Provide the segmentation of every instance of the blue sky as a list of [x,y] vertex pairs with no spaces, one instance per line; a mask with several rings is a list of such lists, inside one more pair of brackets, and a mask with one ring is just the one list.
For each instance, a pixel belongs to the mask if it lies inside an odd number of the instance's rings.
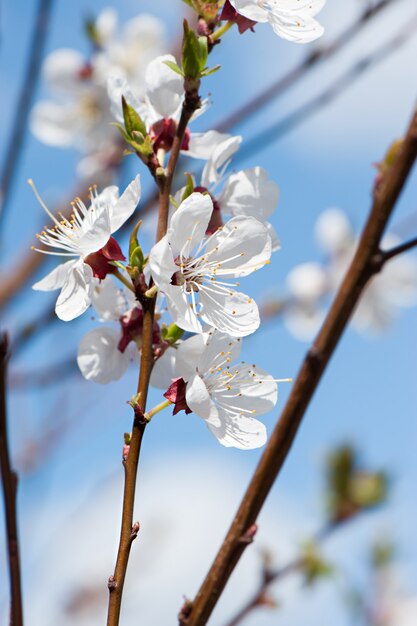
[[[417,473],[415,449],[417,426],[416,346],[417,342],[416,309],[410,309],[379,339],[370,339],[348,329],[307,413],[302,427],[263,516],[261,542],[286,555],[286,543],[294,546],[320,524],[322,507],[320,473],[326,450],[347,439],[358,445],[371,465],[387,467],[393,475],[392,496],[386,510],[349,530],[333,551],[354,573],[365,553],[367,544],[381,527],[393,531],[402,549],[404,565],[416,578],[417,550],[414,539],[417,511],[413,496]],[[311,233],[318,215],[329,206],[343,207],[358,230],[366,218],[375,171],[372,164],[379,160],[391,141],[402,134],[416,100],[417,84],[415,77],[416,36],[386,62],[365,75],[343,95],[277,143],[246,157],[239,167],[262,165],[279,185],[281,197],[273,222],[283,244],[269,268],[247,279],[247,290],[261,302],[264,293],[282,292],[287,272],[298,263],[320,258]],[[104,388],[73,376],[53,386],[12,393],[9,404],[13,451],[17,458],[24,444],[52,421],[66,425],[54,445],[36,471],[22,477],[19,495],[28,601],[37,604],[32,619],[29,603],[27,608],[28,626],[38,626],[43,604],[34,576],[44,575],[42,545],[50,534],[57,549],[65,551],[56,534],[57,524],[79,524],[88,534],[97,520],[95,509],[112,517],[113,529],[118,526],[119,504],[112,505],[121,479],[120,456],[123,432],[130,429],[131,415],[126,402],[136,387],[136,373],[132,370],[119,382]],[[168,411],[153,421],[146,434],[141,481],[150,507],[164,515],[159,501],[167,500],[167,519],[186,517],[196,508],[195,527],[184,526],[201,547],[206,535],[209,546],[217,545],[260,454],[222,448],[195,415],[172,418]],[[231,31],[212,58],[223,65],[221,71],[203,83],[203,93],[211,92],[212,108],[198,123],[200,128],[210,127],[304,57],[306,49],[280,40],[265,26],[258,25],[256,34],[247,33],[244,38]],[[1,267],[6,270],[23,246],[31,244],[40,219],[40,209],[25,181],[31,176],[48,202],[64,197],[75,181],[76,153],[46,147],[28,134],[1,243]],[[238,129],[248,139],[316,94],[354,61],[392,35],[406,22],[414,0],[397,0],[395,8],[384,13],[351,47]],[[7,103],[0,120],[3,137],[8,131],[22,75],[35,1],[4,3],[1,48],[1,78]],[[307,345],[294,339],[278,320],[269,323],[245,341],[244,356],[278,377],[295,376]],[[61,359],[75,350],[79,340],[93,324],[88,315],[73,324],[58,323],[33,343],[12,364],[12,371],[27,371]],[[108,3],[80,1],[56,3],[46,51],[67,46],[87,51],[82,31],[83,16],[98,11]],[[315,594],[297,595],[295,589],[288,590],[287,623],[295,624],[308,615],[312,624],[319,624],[323,605],[335,611],[334,624],[345,624],[334,587],[327,586]],[[3,326],[13,330],[46,306],[50,296],[26,289],[4,317]],[[321,15],[329,40],[358,12],[361,2],[330,0]],[[414,172],[391,223],[405,237],[417,234],[403,227],[405,216],[415,216],[417,180]],[[166,20],[169,35],[178,31],[180,3],[158,1],[152,3],[152,13]],[[121,21],[150,8],[148,3],[127,0],[117,3]],[[256,580],[256,549],[237,580],[248,589]],[[89,547],[69,527],[67,552],[81,553]],[[281,385],[277,411],[264,419],[270,431],[289,392],[289,385]],[[175,600],[197,583],[197,573],[174,590],[171,616],[175,616]],[[203,549],[194,570],[203,574],[213,553]],[[137,162],[129,157],[122,185],[136,173]],[[215,532],[203,525],[207,510],[216,518]],[[160,558],[165,568],[179,556],[165,552]],[[277,616],[267,614],[253,624],[274,624]],[[105,579],[109,572],[100,570],[99,558],[91,574]],[[59,557],[59,575],[66,582],[66,560]],[[139,498],[140,518],[151,515]],[[151,392],[150,406],[159,401],[159,393]],[[409,593],[417,592],[413,582],[407,581]],[[178,488],[177,502],[168,494]],[[41,84],[38,96],[47,95]],[[2,589],[0,603],[6,603]]]

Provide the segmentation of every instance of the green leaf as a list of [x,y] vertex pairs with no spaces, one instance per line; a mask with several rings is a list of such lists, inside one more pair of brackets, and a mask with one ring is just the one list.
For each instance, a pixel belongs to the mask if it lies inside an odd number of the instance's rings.
[[147,133],[145,125],[136,110],[128,104],[123,95],[122,96],[122,105],[125,128],[128,135],[132,137],[134,131],[138,131],[144,138]]
[[139,219],[137,223],[135,225],[131,233],[129,240],[129,256],[132,256],[131,255],[135,249],[139,246],[138,239],[137,235],[142,223],[142,219]]
[[303,574],[305,584],[311,586],[319,580],[321,579],[330,577],[334,572],[333,566],[323,559],[319,551],[317,544],[313,541],[309,541],[303,546],[301,554],[301,562],[302,560],[301,570]]
[[176,324],[172,323],[167,329],[165,337],[165,340],[170,342],[172,346],[173,345],[182,337],[185,331],[177,326]]
[[206,69],[202,71],[201,76],[207,77],[217,72],[221,67],[221,65],[217,65],[210,69]]
[[189,28],[187,20],[184,20],[184,30],[182,48],[182,65],[183,75],[192,79],[198,79],[201,71],[205,65],[205,61],[201,65],[201,57],[202,51],[200,47],[199,41],[194,31]]
[[127,142],[130,143],[130,138],[122,124],[115,122],[114,122],[109,123],[113,126],[115,126],[121,133]]
[[164,61],[165,66],[166,65],[176,73],[182,76],[183,76],[183,72],[182,71],[177,64],[171,61]]
[[374,507],[384,502],[386,498],[388,489],[388,483],[386,475],[382,473],[374,473],[358,472],[352,479],[350,488],[352,501],[360,508],[363,509]]
[[187,198],[194,192],[195,184],[192,176],[188,173],[186,173],[187,182],[182,196],[182,202]]

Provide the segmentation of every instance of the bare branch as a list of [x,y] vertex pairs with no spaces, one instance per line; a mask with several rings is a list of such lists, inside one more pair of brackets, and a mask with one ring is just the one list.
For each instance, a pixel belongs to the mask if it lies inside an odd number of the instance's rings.
[[11,602],[11,626],[23,626],[23,614],[18,535],[17,526],[17,509],[16,505],[18,477],[16,473],[11,466],[8,443],[7,426],[6,390],[7,382],[8,338],[3,333],[0,337],[0,461],[2,484],[5,512],[8,553],[8,560]]
[[223,543],[185,618],[180,619],[181,626],[205,626],[228,580],[244,551],[245,546],[240,539],[254,523],[288,455],[303,418],[316,389],[368,281],[374,271],[374,255],[378,253],[381,240],[387,224],[417,156],[417,110],[413,116],[406,135],[394,158],[392,165],[385,172],[381,183],[375,191],[373,204],[356,252],[317,338],[306,355],[288,400],[266,447]]

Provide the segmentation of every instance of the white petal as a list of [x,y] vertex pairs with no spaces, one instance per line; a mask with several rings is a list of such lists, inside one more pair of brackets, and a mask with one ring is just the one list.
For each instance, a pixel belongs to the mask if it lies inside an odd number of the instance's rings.
[[298,301],[284,309],[283,319],[286,326],[292,335],[300,341],[309,341],[314,338],[324,320],[326,311],[317,301]]
[[200,293],[201,315],[201,319],[211,326],[234,337],[244,337],[256,331],[260,324],[259,311],[255,302],[246,295],[238,292],[232,292],[232,295],[228,294],[208,292],[202,288]]
[[186,331],[197,333],[201,333],[202,329],[201,325],[196,315],[190,305],[187,296],[184,292],[183,288],[175,286],[169,285],[164,288],[164,290],[167,300],[168,311],[174,323]]
[[160,56],[155,59],[148,65],[145,78],[147,95],[155,111],[159,114],[160,118],[175,118],[181,104],[183,95],[183,80],[181,76],[176,73],[164,63],[165,61],[176,62],[175,57],[170,54]]
[[276,252],[277,251],[281,248],[281,244],[277,234],[274,228],[271,223],[267,222],[265,222],[265,224],[266,228],[271,240],[271,248],[272,252]]
[[[149,255],[149,263],[148,263],[153,280],[158,287],[164,291],[170,285],[173,274],[178,271],[179,267],[174,263],[173,253],[172,249],[169,243],[169,239],[172,231],[170,229],[167,234],[156,244],[152,248]],[[177,254],[177,250],[173,252]]]
[[169,240],[172,247],[173,254],[178,254],[184,247],[183,256],[190,256],[195,246],[199,244],[203,238],[207,229],[213,209],[213,203],[209,195],[194,192],[183,202],[173,214],[170,223],[170,231]]
[[173,379],[181,375],[177,373],[176,362],[176,349],[172,348],[168,348],[160,358],[155,363],[152,372],[150,381],[151,385],[157,388],[167,390]]
[[108,7],[101,11],[96,20],[94,26],[98,36],[99,41],[101,46],[104,46],[108,44],[114,35],[117,27],[117,20],[118,22],[117,12],[112,8]]
[[119,380],[126,371],[132,358],[131,352],[127,349],[123,354],[117,347],[120,337],[120,333],[114,329],[103,326],[95,329],[86,334],[81,341],[78,349],[77,362],[82,374],[87,380],[91,380],[97,383],[106,384],[112,381]]
[[111,105],[111,110],[113,115],[119,123],[123,124],[124,122],[122,107],[122,94],[128,103],[141,114],[143,106],[138,100],[132,90],[128,82],[123,77],[114,75],[108,78],[107,83],[107,90]]
[[222,174],[221,169],[231,158],[235,154],[239,148],[242,140],[241,136],[224,135],[224,139],[219,143],[216,142],[216,144],[209,157],[209,159],[205,166],[202,174],[201,185],[207,188],[212,185],[215,185],[220,179]]
[[197,364],[199,372],[205,373],[212,369],[220,366],[224,368],[226,357],[232,363],[238,360],[240,353],[242,344],[242,340],[217,330],[213,330],[204,334],[206,346],[204,352],[203,350]]
[[74,266],[78,264],[78,259],[65,262],[59,265],[55,268],[46,276],[32,286],[32,289],[43,291],[51,291],[62,288],[67,281],[69,276],[73,270]]
[[196,372],[197,366],[199,365],[202,354],[205,352],[207,342],[209,335],[206,333],[203,333],[194,335],[187,339],[181,342],[176,350],[176,365],[178,374],[177,375],[182,377],[187,382]]
[[304,12],[297,13],[287,12],[281,12],[274,15],[271,11],[268,15],[268,19],[275,33],[279,36],[289,41],[296,43],[309,43],[322,36],[324,29],[322,25],[313,17]]
[[275,182],[269,179],[267,172],[262,167],[256,167],[238,172],[229,176],[222,193],[218,200],[221,207],[224,212],[235,216],[242,215],[251,216],[263,221],[269,217],[274,211],[278,202],[279,194],[279,189]]
[[230,135],[213,130],[200,133],[190,133],[189,148],[185,153],[188,156],[206,160],[210,158],[215,150],[226,140],[230,138]]
[[318,300],[325,295],[329,288],[327,275],[323,267],[319,263],[309,262],[297,266],[290,271],[286,279],[287,285],[293,297],[300,300],[309,301],[313,301]]
[[83,220],[83,231],[77,242],[74,237],[74,242],[78,249],[80,255],[85,257],[91,253],[100,250],[108,241],[111,235],[111,227],[110,222],[109,207],[107,206],[102,210],[98,211],[91,221]]
[[204,419],[207,424],[218,427],[220,426],[220,421],[218,415],[218,411],[211,399],[204,382],[198,374],[195,374],[188,382],[186,388],[186,398],[187,404],[192,411]]
[[74,90],[79,90],[83,88],[83,82],[80,78],[80,73],[86,65],[86,60],[82,54],[76,50],[63,48],[56,50],[47,56],[43,64],[42,71],[44,79],[54,91],[64,93],[74,97]]
[[93,287],[93,273],[91,267],[85,264],[80,260],[73,267],[65,283],[57,300],[55,310],[58,317],[64,321],[69,321],[79,316],[90,306]]
[[248,275],[264,266],[269,261],[271,254],[271,240],[265,225],[253,217],[232,217],[212,238],[206,248],[206,255],[209,261],[220,264],[215,273],[219,276],[233,276],[237,277]]
[[98,314],[101,321],[117,321],[127,310],[133,306],[133,303],[127,298],[127,294],[121,289],[117,287],[111,276],[107,276],[104,280],[99,281],[94,278],[94,288],[92,292],[92,304]]
[[236,383],[236,387],[242,395],[236,397],[236,395],[228,391],[218,391],[213,394],[213,399],[221,404],[225,409],[234,410],[249,410],[259,415],[271,411],[276,405],[278,398],[278,386],[271,375],[255,365],[251,365],[241,361],[235,368],[246,373],[247,373],[247,381],[240,385]]
[[166,35],[165,26],[162,21],[149,14],[141,13],[141,14],[127,21],[124,28],[123,39],[126,45],[135,49],[140,47],[140,52],[142,58],[138,59],[138,53],[135,60],[143,64],[143,55],[151,53],[155,58],[155,50],[162,47]]
[[259,22],[266,22],[268,13],[266,9],[262,8],[256,0],[229,0],[238,13],[252,20]]
[[343,252],[352,246],[354,238],[351,226],[346,215],[342,210],[335,208],[330,208],[320,214],[315,226],[315,236],[318,243],[325,253],[333,256]]
[[110,223],[111,233],[116,232],[127,220],[131,216],[135,210],[139,201],[141,193],[140,175],[137,175],[133,181],[129,184],[114,206],[110,206],[109,214],[110,216]]
[[258,448],[262,446],[266,443],[267,437],[266,429],[264,424],[256,419],[240,415],[232,416],[220,409],[219,416],[221,422],[221,426],[215,426],[208,424],[209,429],[221,444],[227,447],[233,447],[245,450]]
[[74,145],[77,140],[77,135],[79,128],[79,122],[76,116],[77,111],[73,104],[58,104],[51,101],[41,101],[34,106],[31,113],[30,126],[32,133],[41,141],[51,146],[62,147],[68,147]]

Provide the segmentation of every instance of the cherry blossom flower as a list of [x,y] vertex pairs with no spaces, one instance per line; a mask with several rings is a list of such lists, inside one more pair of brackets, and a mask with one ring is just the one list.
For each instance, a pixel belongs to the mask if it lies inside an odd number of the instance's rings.
[[[137,111],[145,125],[148,133],[152,138],[154,148],[156,152],[160,149],[169,151],[176,133],[177,125],[180,118],[184,95],[184,78],[167,66],[166,62],[176,63],[175,56],[168,54],[158,57],[149,63],[145,76],[145,95],[143,99],[136,92],[132,84],[118,75],[110,77],[108,81],[108,92],[112,105],[113,115],[123,125],[122,96]],[[183,141],[182,150],[188,156],[203,159],[207,159],[218,144],[230,136],[213,130],[202,133],[191,133],[187,127]],[[191,121],[200,116],[207,109],[208,101],[203,101],[201,108],[196,111],[192,117]]]
[[[255,365],[250,365],[244,362],[235,363],[239,357],[242,340],[217,331],[210,331],[192,337],[180,343],[176,350],[168,350],[169,356],[175,355],[175,375],[182,378],[186,383],[185,400],[189,409],[204,420],[208,428],[223,446],[245,449],[251,449],[263,446],[267,438],[265,425],[253,417],[271,411],[276,404],[278,395],[277,382],[271,376]],[[155,371],[154,384],[157,383]]]
[[[129,319],[131,327],[135,324],[136,336],[140,337],[142,328],[140,317],[141,310],[131,291],[116,288],[113,278],[109,277],[102,281],[95,280],[91,299],[94,307],[101,321],[110,322],[120,322],[121,328],[103,325],[93,329],[84,336],[79,345],[77,357],[77,362],[82,374],[87,379],[103,385],[120,379],[128,368],[130,363],[137,358],[138,353],[137,346],[129,341],[125,329]],[[133,332],[129,334],[133,339]],[[122,326],[125,321],[125,328]]]
[[[242,137],[230,135],[226,137],[215,146],[203,170],[200,183],[194,190],[200,192],[208,191],[213,201],[213,213],[206,233],[211,234],[223,223],[223,217],[248,216],[256,218],[266,226],[272,242],[272,251],[276,251],[281,247],[275,230],[267,220],[275,210],[279,196],[279,189],[275,182],[269,179],[266,171],[260,167],[249,168],[226,176],[225,172],[231,162],[232,157],[240,147]],[[182,191],[176,195],[182,197]]]
[[87,155],[79,164],[80,173],[86,177],[99,173],[103,165],[111,166],[115,158],[115,149],[120,141],[118,131],[110,125],[113,119],[107,94],[107,79],[110,74],[129,79],[137,94],[143,94],[145,68],[151,59],[161,52],[164,44],[164,28],[160,21],[147,14],[140,15],[125,23],[120,38],[116,35],[117,15],[113,9],[106,9],[100,13],[92,28],[94,39],[94,50],[90,57],[86,57],[76,50],[67,48],[54,51],[45,59],[42,76],[55,99],[41,101],[34,106],[31,118],[31,130],[36,137],[48,145],[65,148],[74,147]]
[[104,278],[113,268],[108,262],[114,260],[124,260],[123,254],[118,244],[111,235],[121,227],[134,211],[139,201],[141,189],[138,175],[128,186],[120,197],[117,186],[106,187],[99,195],[95,189],[91,194],[91,205],[87,208],[78,197],[73,204],[73,214],[70,220],[61,216],[60,221],[52,214],[35,191],[42,206],[54,223],[51,228],[46,228],[37,238],[45,246],[55,249],[53,252],[41,249],[37,251],[48,254],[75,258],[60,265],[49,273],[46,277],[33,285],[33,289],[42,291],[61,290],[57,300],[55,310],[58,317],[67,322],[82,314],[90,306],[94,284],[93,277]]
[[260,322],[257,304],[249,297],[234,290],[240,284],[223,280],[248,275],[268,263],[271,253],[271,239],[264,225],[254,218],[243,216],[233,218],[209,237],[204,236],[213,210],[213,203],[209,195],[193,192],[172,215],[167,233],[151,250],[149,258],[150,270],[155,283],[166,296],[168,309],[173,320],[180,328],[193,332],[202,332],[201,321],[233,336],[239,337],[250,334],[258,328]]
[[230,4],[235,8],[238,13],[254,22],[268,22],[278,36],[296,43],[308,43],[318,38],[323,34],[324,30],[314,16],[322,9],[325,4],[326,0],[230,0]]
[[[284,314],[285,323],[293,334],[300,339],[307,340],[314,336],[324,318],[326,297],[336,291],[342,280],[351,261],[357,245],[357,239],[345,214],[339,209],[327,209],[318,219],[315,231],[317,240],[326,257],[325,263],[304,263],[293,269],[287,277],[287,283],[290,293],[289,301]],[[400,256],[388,262],[380,273],[371,278],[352,318],[352,323],[358,330],[372,334],[377,334],[387,329],[394,319],[399,309],[414,306],[417,302],[417,263],[414,257]],[[399,243],[398,238],[389,233],[382,241],[382,248],[391,248]]]

